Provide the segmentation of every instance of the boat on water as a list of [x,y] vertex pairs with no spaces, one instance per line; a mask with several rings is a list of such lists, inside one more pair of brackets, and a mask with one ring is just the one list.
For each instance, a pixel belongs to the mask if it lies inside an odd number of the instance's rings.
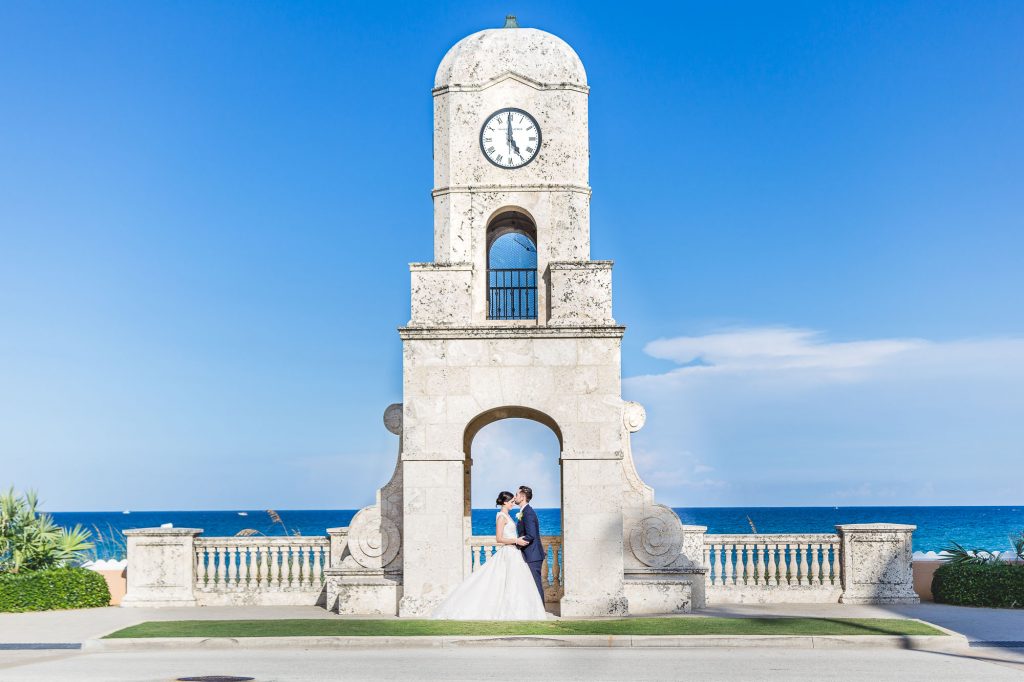
[[238,512],[238,515],[241,516],[248,516],[248,513],[246,512]]

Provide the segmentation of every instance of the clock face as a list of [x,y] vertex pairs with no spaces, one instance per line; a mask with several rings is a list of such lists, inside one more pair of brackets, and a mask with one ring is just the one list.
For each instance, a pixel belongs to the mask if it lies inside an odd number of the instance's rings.
[[493,113],[483,124],[480,134],[480,144],[483,154],[492,163],[505,169],[515,169],[526,165],[536,157],[541,143],[541,131],[535,119],[526,111],[515,108],[506,108]]

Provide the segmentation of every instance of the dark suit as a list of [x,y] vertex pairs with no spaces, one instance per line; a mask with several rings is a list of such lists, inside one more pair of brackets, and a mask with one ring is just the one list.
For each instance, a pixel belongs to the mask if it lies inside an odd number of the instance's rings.
[[519,548],[522,552],[524,559],[530,568],[535,580],[542,601],[544,601],[544,589],[541,574],[542,564],[546,557],[546,552],[542,544],[538,518],[531,506],[527,504],[521,510],[521,517],[517,522],[517,535],[526,540],[528,544]]

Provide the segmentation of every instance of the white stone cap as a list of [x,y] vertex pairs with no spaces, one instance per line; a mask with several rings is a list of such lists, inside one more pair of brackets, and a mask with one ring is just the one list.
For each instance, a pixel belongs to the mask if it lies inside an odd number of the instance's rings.
[[124,536],[194,536],[203,533],[203,529],[185,528],[144,528],[140,529],[131,529],[123,531]]
[[348,526],[344,527],[327,528],[325,532],[329,535],[334,535],[347,534],[349,530]]
[[478,87],[510,72],[542,85],[572,85],[585,88],[587,83],[586,72],[578,55],[565,41],[547,32],[530,28],[499,28],[484,30],[467,36],[450,48],[441,62],[435,76],[435,89],[455,86]]
[[707,526],[695,525],[689,525],[683,524],[680,526],[684,531],[691,532],[707,532]]
[[912,531],[917,529],[917,525],[885,523],[863,523],[859,524],[839,524],[835,526],[837,530],[846,531],[862,531],[866,532],[881,531]]

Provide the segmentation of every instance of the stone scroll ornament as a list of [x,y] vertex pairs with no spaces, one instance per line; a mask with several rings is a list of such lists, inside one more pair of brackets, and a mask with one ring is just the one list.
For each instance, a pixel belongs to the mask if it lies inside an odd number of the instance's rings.
[[683,534],[678,516],[669,508],[663,505],[654,505],[644,510],[644,515],[631,529],[629,535],[630,548],[637,559],[644,564],[653,568],[666,568],[679,559],[683,541]]
[[397,556],[400,546],[400,533],[397,525],[390,519],[381,516],[380,509],[376,506],[370,506],[359,511],[353,519],[349,527],[348,540],[348,549],[353,559],[361,566],[368,568],[384,568]]

